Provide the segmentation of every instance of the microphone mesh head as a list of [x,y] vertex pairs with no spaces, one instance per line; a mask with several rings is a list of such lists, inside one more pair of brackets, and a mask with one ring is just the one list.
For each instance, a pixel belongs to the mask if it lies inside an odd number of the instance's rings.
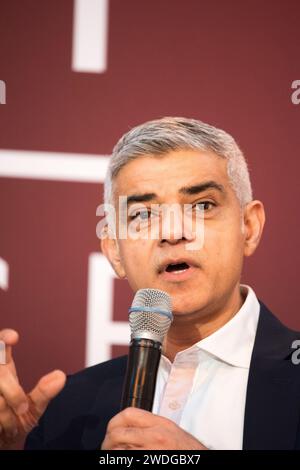
[[135,310],[129,314],[129,322],[131,330],[131,339],[143,338],[148,339],[162,343],[165,336],[170,326],[173,319],[171,309],[171,297],[166,292],[156,289],[147,289],[140,289],[135,295],[131,308]]

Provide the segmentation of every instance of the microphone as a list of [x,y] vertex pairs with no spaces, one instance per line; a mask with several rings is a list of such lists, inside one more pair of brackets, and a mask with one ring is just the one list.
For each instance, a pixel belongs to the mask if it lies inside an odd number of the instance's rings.
[[163,340],[170,327],[173,317],[171,310],[171,298],[166,292],[156,289],[151,289],[147,288],[138,290],[135,295],[131,308],[129,308],[129,321],[131,332],[131,339],[127,364],[127,368],[123,388],[123,392],[121,404],[121,410],[127,407],[134,407],[143,409],[148,411],[152,411],[158,367],[161,355]]

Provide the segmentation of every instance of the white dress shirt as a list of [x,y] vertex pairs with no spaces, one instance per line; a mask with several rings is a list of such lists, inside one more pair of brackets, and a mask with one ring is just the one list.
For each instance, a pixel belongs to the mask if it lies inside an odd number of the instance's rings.
[[185,350],[178,353],[172,363],[162,355],[159,367],[153,409],[153,413],[166,417],[174,421],[182,428],[197,438],[202,444],[210,449],[242,449],[245,405],[247,385],[250,364],[260,310],[260,305],[254,292],[250,286],[240,285],[246,297],[241,309],[224,325],[212,334]]

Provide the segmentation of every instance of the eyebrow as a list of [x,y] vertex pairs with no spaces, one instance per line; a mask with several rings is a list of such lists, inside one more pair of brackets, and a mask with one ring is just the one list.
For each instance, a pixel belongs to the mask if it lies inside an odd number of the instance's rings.
[[140,202],[147,202],[157,198],[157,195],[154,193],[145,193],[143,194],[133,194],[129,196],[127,196],[127,204],[135,203]]
[[[179,193],[187,195],[195,195],[205,191],[209,189],[214,189],[218,191],[223,194],[227,193],[226,192],[224,186],[214,181],[209,181],[201,183],[190,186],[179,188]],[[141,194],[133,194],[127,197],[127,204],[142,202],[148,202],[153,200],[157,198],[157,194],[153,193],[145,193]]]
[[201,183],[191,186],[187,187],[183,187],[179,190],[179,194],[180,193],[188,195],[195,195],[205,191],[209,189],[215,189],[221,193],[224,194],[226,193],[224,186],[221,184],[211,180],[206,182]]

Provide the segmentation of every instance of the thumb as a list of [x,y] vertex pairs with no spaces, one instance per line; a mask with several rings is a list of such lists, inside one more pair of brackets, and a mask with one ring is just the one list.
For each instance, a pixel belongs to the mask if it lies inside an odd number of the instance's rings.
[[55,370],[41,378],[36,386],[29,394],[30,400],[34,406],[36,411],[40,417],[44,412],[50,401],[61,391],[64,386],[66,381],[66,377],[65,373],[59,370]]
[[19,417],[24,429],[28,432],[35,426],[37,425],[39,419],[46,409],[50,401],[62,390],[64,386],[66,381],[66,377],[65,373],[59,370],[55,370],[41,378],[35,387],[28,395],[29,405],[28,410],[24,414]]

